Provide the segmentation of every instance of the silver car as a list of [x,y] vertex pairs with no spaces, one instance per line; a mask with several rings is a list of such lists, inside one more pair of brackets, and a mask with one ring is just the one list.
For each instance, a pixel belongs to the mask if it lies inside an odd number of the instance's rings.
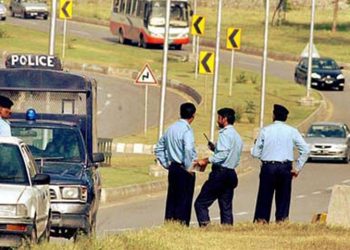
[[2,2],[1,0],[0,1],[0,20],[6,20],[6,16],[7,10],[5,6]]
[[350,158],[350,131],[347,125],[343,123],[333,122],[319,122],[311,125],[306,134],[305,139],[309,145],[311,151],[309,157],[310,160],[340,160],[345,162],[349,162]]

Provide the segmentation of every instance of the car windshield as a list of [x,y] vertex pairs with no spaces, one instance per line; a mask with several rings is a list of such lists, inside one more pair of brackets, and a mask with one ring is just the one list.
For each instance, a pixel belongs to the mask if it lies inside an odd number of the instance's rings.
[[0,183],[2,184],[25,185],[29,185],[28,177],[25,165],[19,148],[17,145],[2,143],[0,145]]
[[85,153],[81,135],[77,129],[63,128],[27,127],[16,127],[18,126],[12,128],[12,135],[20,138],[27,144],[33,155],[36,160],[55,161],[79,162],[83,162],[84,160]]
[[[187,27],[188,25],[188,18],[187,3],[181,2],[172,2],[171,4],[170,15],[170,26],[175,27]],[[167,1],[154,1],[156,2],[152,2],[152,7],[150,15],[150,25],[155,26],[159,26],[163,27],[165,24],[166,2]]]
[[334,70],[339,69],[339,68],[335,61],[330,59],[322,59],[317,58],[313,59],[313,69],[322,70]]
[[337,138],[345,138],[346,136],[345,130],[341,126],[331,125],[314,125],[310,127],[307,133],[307,136],[310,137],[318,137]]

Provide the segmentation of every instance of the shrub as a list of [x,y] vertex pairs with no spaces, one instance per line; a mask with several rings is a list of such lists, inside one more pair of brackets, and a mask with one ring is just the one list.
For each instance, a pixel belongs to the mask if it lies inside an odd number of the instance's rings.
[[255,113],[256,107],[256,103],[255,105],[254,101],[252,101],[248,100],[247,102],[246,100],[245,112],[248,113]]
[[242,116],[244,112],[244,108],[241,106],[239,105],[234,107],[235,113],[235,120],[236,122],[240,122],[242,118]]
[[244,71],[240,72],[236,77],[236,83],[246,83],[247,81],[247,79]]

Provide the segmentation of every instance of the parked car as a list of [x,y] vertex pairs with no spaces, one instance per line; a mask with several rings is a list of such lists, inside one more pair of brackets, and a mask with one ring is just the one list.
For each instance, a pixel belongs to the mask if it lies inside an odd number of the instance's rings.
[[350,158],[350,131],[347,125],[343,123],[331,122],[319,122],[311,125],[307,132],[305,139],[309,145],[311,150],[309,158],[311,160],[340,160],[345,162],[349,162]]
[[[343,67],[338,66],[334,59],[328,58],[313,58],[312,61],[311,87],[320,88],[336,88],[343,92],[345,83],[345,78],[342,72]],[[296,67],[294,76],[297,83],[306,84],[307,82],[308,58],[301,58],[301,59]]]
[[32,18],[41,17],[46,20],[47,19],[49,14],[48,7],[46,1],[36,0],[11,0],[9,7],[13,17],[15,16],[19,16],[25,19],[26,18]]
[[44,239],[48,240],[50,236],[50,200],[49,185],[50,177],[45,174],[40,174],[37,166],[26,144],[20,139],[13,137],[0,137],[0,217],[0,247],[19,247],[25,240],[29,243],[35,243],[40,239]]
[[4,4],[0,1],[0,19],[2,20],[6,20],[7,9],[6,8]]

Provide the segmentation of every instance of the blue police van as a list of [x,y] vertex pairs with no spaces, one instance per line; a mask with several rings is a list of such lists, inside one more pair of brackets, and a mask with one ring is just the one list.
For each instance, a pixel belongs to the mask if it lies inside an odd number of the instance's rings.
[[96,126],[97,84],[95,80],[84,76],[62,71],[60,62],[56,57],[44,55],[31,55],[27,54],[21,55],[11,54],[6,61],[6,69],[0,69],[0,93],[10,98],[15,103],[12,108],[11,125],[12,135],[21,138],[29,147],[42,173],[49,174],[51,179],[50,184],[51,214],[51,236],[70,238],[82,234],[90,235],[96,229],[96,220],[101,191],[101,182],[98,170],[98,163],[104,161],[103,153],[97,153],[97,130]]

